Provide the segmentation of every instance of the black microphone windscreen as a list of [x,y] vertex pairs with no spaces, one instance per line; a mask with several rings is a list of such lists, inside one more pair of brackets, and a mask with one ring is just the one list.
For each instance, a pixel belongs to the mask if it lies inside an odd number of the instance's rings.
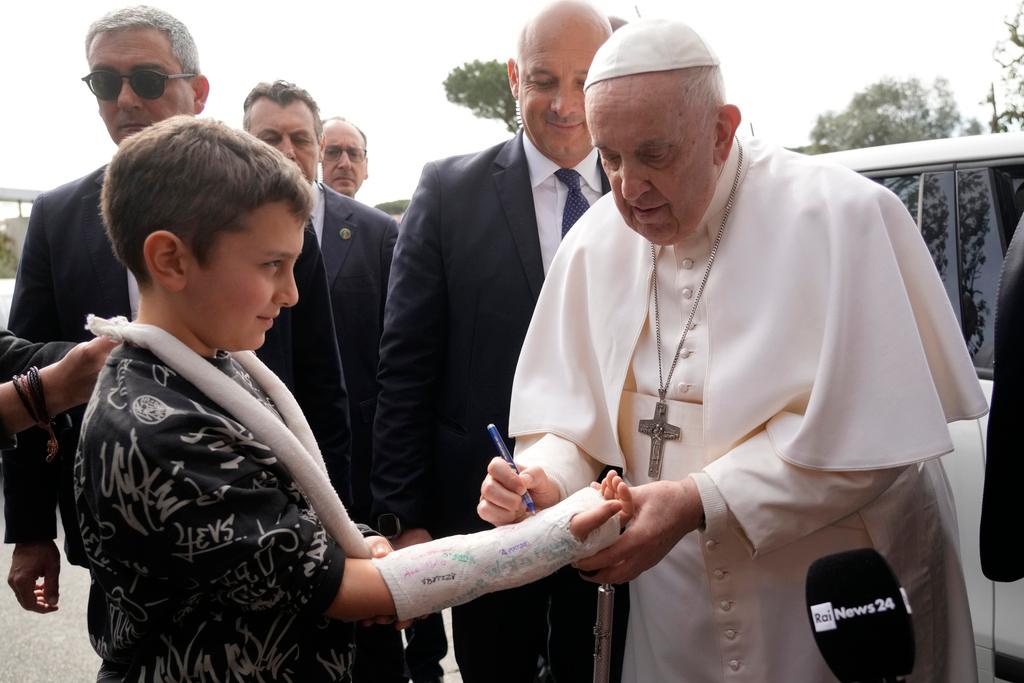
[[891,568],[875,550],[869,548],[848,551],[827,556],[816,560],[807,571],[806,595],[812,632],[821,653],[834,674],[843,683],[876,680],[907,675],[913,670],[915,651],[913,630],[907,601]]

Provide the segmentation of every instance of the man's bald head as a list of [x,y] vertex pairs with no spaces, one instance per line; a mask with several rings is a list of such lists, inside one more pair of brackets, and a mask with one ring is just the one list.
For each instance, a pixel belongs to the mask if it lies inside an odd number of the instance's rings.
[[524,129],[531,142],[548,158],[563,167],[570,168],[582,161],[592,149],[583,108],[583,87],[590,64],[598,48],[611,34],[611,27],[606,17],[589,4],[575,0],[563,0],[547,6],[524,26],[519,38],[517,58],[508,61],[510,88],[519,105]]
[[612,32],[612,27],[607,17],[590,4],[581,0],[559,0],[548,5],[526,23],[521,30],[517,45],[517,60],[521,60],[528,51],[544,45],[551,40],[563,40],[569,30],[591,30],[604,35],[605,40]]

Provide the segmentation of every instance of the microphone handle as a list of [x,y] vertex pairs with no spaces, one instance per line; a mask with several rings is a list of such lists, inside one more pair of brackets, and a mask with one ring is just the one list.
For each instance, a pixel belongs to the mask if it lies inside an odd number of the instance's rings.
[[594,628],[595,641],[594,646],[594,660],[593,683],[609,683],[610,679],[611,651],[611,642],[613,619],[614,596],[615,588],[609,584],[601,584],[598,589],[596,624]]

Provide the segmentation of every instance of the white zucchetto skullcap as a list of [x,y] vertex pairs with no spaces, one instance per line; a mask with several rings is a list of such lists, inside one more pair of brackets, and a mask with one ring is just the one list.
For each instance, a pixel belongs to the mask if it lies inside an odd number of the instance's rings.
[[706,66],[718,66],[720,61],[711,48],[692,28],[683,22],[661,19],[643,19],[626,25],[616,31],[598,50],[590,67],[584,88],[588,88],[596,82],[636,74]]

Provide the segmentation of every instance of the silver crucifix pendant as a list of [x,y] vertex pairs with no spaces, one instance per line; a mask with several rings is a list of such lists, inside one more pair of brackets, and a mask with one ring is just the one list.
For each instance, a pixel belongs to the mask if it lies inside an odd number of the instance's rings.
[[651,419],[640,420],[638,431],[650,437],[651,445],[648,477],[653,480],[660,479],[662,467],[664,441],[673,440],[680,438],[680,428],[668,423],[666,416],[667,410],[667,404],[662,400],[658,400],[654,415]]

